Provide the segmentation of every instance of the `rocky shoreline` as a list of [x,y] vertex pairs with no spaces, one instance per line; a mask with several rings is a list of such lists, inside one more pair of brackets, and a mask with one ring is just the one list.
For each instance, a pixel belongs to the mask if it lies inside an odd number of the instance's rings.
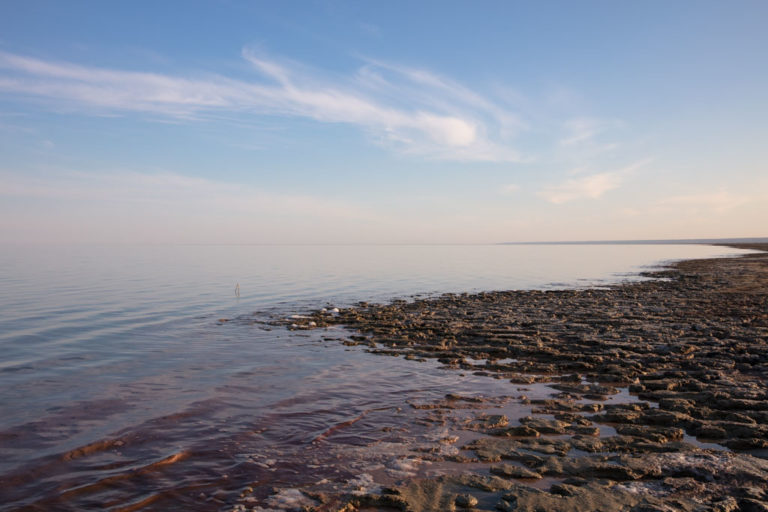
[[[437,478],[406,480],[392,487],[340,496],[305,490],[308,511],[398,510],[607,511],[768,511],[768,252],[731,258],[684,261],[646,275],[653,279],[596,289],[492,292],[452,295],[380,305],[365,304],[332,312],[323,310],[289,322],[292,329],[313,329],[340,325],[354,331],[345,344],[367,344],[371,353],[417,359],[433,358],[453,369],[509,380],[512,391],[536,383],[548,383],[556,392],[548,399],[531,400],[519,395],[519,403],[531,406],[531,414],[521,418],[479,413],[463,427],[483,434],[449,455],[436,448],[429,454],[433,459],[472,464],[472,471]],[[424,405],[435,410],[435,421],[444,421],[468,399],[447,391],[444,402]],[[768,244],[744,247],[768,250]],[[549,485],[532,485],[544,477]]]

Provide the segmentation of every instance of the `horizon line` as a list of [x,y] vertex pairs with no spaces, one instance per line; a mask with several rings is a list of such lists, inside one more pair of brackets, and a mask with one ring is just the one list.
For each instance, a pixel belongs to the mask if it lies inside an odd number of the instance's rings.
[[709,245],[743,243],[768,243],[768,237],[736,237],[734,238],[698,238],[676,239],[630,239],[608,240],[564,240],[530,241],[487,242],[471,243],[451,242],[419,243],[397,242],[388,243],[362,242],[305,243],[271,243],[267,242],[241,243],[191,243],[187,242],[171,243],[138,242],[132,243],[106,242],[70,243],[66,242],[50,243],[25,241],[27,242],[10,242],[0,243],[0,247],[5,246],[43,246],[47,245],[66,246],[212,246],[260,246],[264,247],[275,246],[426,246],[481,246],[504,245],[661,245],[692,244]]

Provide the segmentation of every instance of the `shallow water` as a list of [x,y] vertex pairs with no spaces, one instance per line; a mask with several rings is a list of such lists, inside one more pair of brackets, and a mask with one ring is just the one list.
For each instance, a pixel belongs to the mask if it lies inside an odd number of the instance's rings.
[[[0,257],[0,509],[9,510],[25,506],[69,509],[126,507],[163,510],[173,506],[205,510],[226,509],[245,487],[253,486],[255,501],[266,496],[272,486],[285,487],[326,479],[343,483],[365,474],[412,472],[417,462],[393,458],[399,445],[403,450],[421,436],[435,435],[427,427],[399,433],[388,430],[417,419],[407,402],[439,399],[447,392],[501,396],[517,394],[514,384],[442,369],[436,364],[370,355],[363,348],[342,346],[343,329],[297,333],[245,322],[218,323],[219,318],[284,316],[329,304],[343,306],[362,300],[382,301],[422,293],[577,286],[614,282],[658,261],[736,253],[723,247],[658,245],[654,246],[225,246],[1,248]],[[377,456],[386,459],[378,470],[370,468]],[[240,283],[241,297],[234,296],[235,283]]]

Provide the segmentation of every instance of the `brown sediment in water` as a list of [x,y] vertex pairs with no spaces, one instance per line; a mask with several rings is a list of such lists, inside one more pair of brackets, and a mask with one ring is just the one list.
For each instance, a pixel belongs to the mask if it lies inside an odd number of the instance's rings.
[[[429,453],[430,460],[466,463],[470,470],[427,479],[407,479],[376,492],[366,488],[349,495],[304,489],[308,510],[449,510],[471,507],[477,510],[535,511],[625,510],[630,511],[705,510],[736,511],[768,510],[768,253],[757,253],[734,258],[683,261],[661,270],[646,273],[651,280],[596,289],[494,292],[452,295],[380,305],[361,304],[332,314],[321,311],[290,322],[296,330],[342,325],[356,332],[346,344],[367,344],[371,353],[418,359],[434,358],[451,369],[510,380],[511,391],[523,383],[546,382],[559,392],[549,399],[519,400],[531,408],[531,415],[511,420],[505,416],[484,412],[461,420],[447,402],[434,404],[435,421],[448,421],[475,435],[460,443],[460,454]],[[766,251],[768,244],[747,247]]]

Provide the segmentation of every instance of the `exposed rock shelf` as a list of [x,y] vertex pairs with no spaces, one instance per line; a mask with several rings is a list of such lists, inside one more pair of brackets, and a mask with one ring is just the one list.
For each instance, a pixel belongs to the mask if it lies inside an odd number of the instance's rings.
[[[558,392],[549,400],[528,401],[533,415],[510,422],[506,417],[479,415],[464,428],[486,434],[465,445],[457,461],[488,462],[488,471],[409,482],[377,494],[349,497],[316,496],[318,510],[351,510],[368,505],[406,510],[447,510],[469,506],[487,510],[708,510],[737,511],[768,510],[768,345],[768,253],[758,253],[735,258],[684,261],[648,274],[649,280],[596,289],[494,292],[452,295],[380,305],[365,304],[333,312],[321,311],[290,321],[295,329],[342,325],[356,332],[345,343],[369,345],[371,353],[419,359],[435,358],[448,367],[510,381],[511,390],[527,383],[547,382]],[[529,484],[542,478],[552,478],[548,489]],[[616,400],[621,391],[628,399]]]

